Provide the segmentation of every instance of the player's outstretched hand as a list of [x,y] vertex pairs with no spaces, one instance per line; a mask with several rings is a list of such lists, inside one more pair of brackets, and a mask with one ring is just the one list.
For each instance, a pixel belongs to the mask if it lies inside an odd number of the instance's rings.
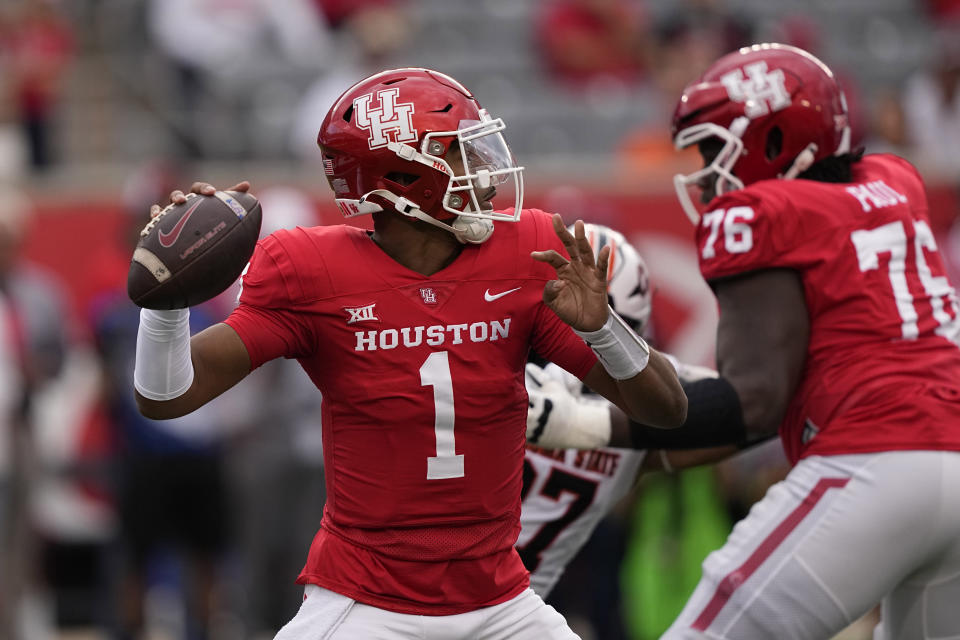
[[600,329],[608,318],[606,277],[610,250],[609,246],[604,247],[595,262],[593,251],[585,235],[583,221],[577,220],[574,226],[574,235],[569,232],[559,214],[553,214],[553,228],[570,256],[569,260],[554,250],[532,252],[531,256],[536,260],[550,264],[556,271],[557,279],[547,282],[544,289],[543,300],[563,321],[580,331],[594,331]]
[[[209,183],[203,182],[194,182],[191,186],[189,193],[204,195],[214,195],[217,190],[214,186]],[[186,194],[180,190],[174,190],[170,195],[170,203],[175,204],[180,204],[185,203],[187,199]],[[247,181],[242,181],[223,191],[236,191],[246,193],[250,188],[250,183]],[[150,217],[154,218],[161,212],[166,205],[155,204],[150,207]]]

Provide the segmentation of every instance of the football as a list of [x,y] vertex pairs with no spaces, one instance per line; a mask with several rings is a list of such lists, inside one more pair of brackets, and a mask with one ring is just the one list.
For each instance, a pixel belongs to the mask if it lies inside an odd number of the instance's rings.
[[211,299],[225,290],[237,279],[248,262],[258,241],[262,215],[260,202],[252,194],[233,191],[217,191],[214,196],[188,194],[186,203],[169,205],[148,223],[142,231],[132,259],[128,275],[127,290],[130,299],[139,306],[152,309],[173,309],[189,307]]

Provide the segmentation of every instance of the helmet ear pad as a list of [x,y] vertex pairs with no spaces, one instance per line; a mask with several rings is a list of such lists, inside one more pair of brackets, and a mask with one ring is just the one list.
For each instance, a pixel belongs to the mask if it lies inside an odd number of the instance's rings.
[[788,172],[798,157],[812,141],[806,127],[799,125],[790,113],[775,112],[751,122],[743,137],[743,149],[731,172],[746,184],[750,184],[759,180],[779,178]]

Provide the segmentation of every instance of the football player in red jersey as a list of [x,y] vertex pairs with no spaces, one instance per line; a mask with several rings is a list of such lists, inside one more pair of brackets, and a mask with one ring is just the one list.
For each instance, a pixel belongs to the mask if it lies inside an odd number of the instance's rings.
[[[523,369],[530,349],[550,358],[640,421],[671,428],[683,423],[687,401],[669,361],[643,343],[608,306],[605,277],[609,250],[595,260],[581,223],[569,234],[559,217],[522,208],[522,177],[502,137],[503,121],[490,117],[455,79],[427,69],[397,69],[376,74],[349,88],[328,111],[318,137],[327,177],[344,216],[373,215],[373,232],[341,225],[277,232],[260,242],[243,277],[239,306],[225,321],[189,339],[185,311],[142,311],[135,382],[141,412],[156,419],[189,413],[240,380],[253,368],[276,357],[296,358],[323,394],[322,421],[328,499],[322,522],[298,581],[305,585],[305,601],[296,617],[277,634],[283,640],[323,638],[332,640],[421,638],[474,639],[575,638],[563,619],[528,588],[528,576],[516,551],[527,407]],[[496,212],[490,202],[497,192],[513,194],[513,207]],[[214,193],[211,184],[195,183],[192,192]]]
[[[686,387],[692,416],[705,395],[738,412],[722,421],[730,442],[778,431],[793,468],[735,528],[724,547],[705,559],[701,583],[664,639],[829,638],[882,601],[882,619],[876,637],[887,639],[960,636],[960,517],[955,488],[960,485],[960,312],[930,228],[923,180],[908,162],[893,155],[850,151],[848,118],[844,97],[830,69],[806,51],[778,44],[759,44],[723,56],[684,91],[673,116],[673,135],[677,148],[698,145],[706,168],[674,179],[683,207],[695,224],[700,269],[716,295],[720,310],[717,344],[719,378]],[[696,208],[687,188],[702,188],[701,211]],[[683,438],[686,425],[669,435]]]

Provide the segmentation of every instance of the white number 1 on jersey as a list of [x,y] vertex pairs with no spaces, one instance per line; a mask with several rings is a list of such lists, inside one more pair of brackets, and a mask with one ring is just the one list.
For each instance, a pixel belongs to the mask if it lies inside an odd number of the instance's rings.
[[464,455],[455,453],[455,444],[454,429],[455,415],[452,382],[447,352],[432,352],[419,369],[422,386],[432,386],[434,395],[436,455],[427,458],[427,480],[457,478],[464,476]]

